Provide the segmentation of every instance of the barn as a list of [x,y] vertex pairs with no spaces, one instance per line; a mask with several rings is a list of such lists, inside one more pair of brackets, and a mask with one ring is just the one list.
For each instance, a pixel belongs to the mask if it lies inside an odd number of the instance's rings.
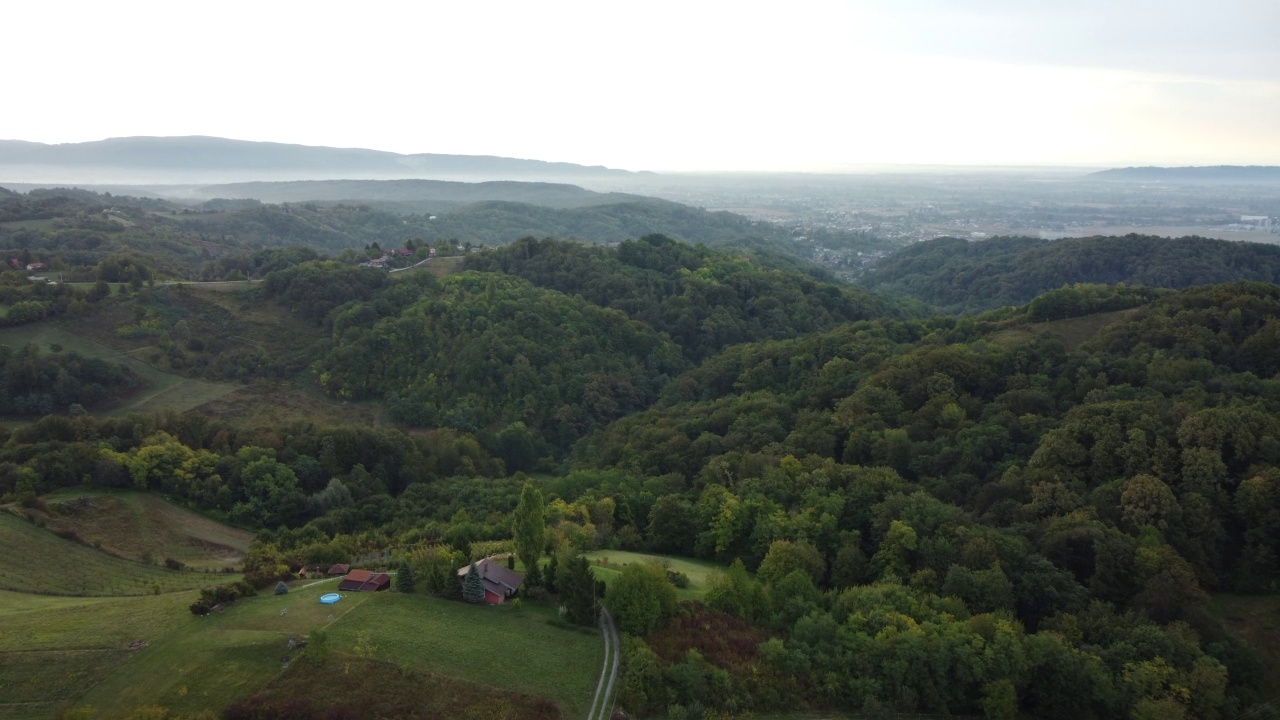
[[386,573],[374,573],[368,570],[356,569],[350,571],[339,584],[339,590],[361,592],[371,592],[387,590],[390,586],[390,575]]

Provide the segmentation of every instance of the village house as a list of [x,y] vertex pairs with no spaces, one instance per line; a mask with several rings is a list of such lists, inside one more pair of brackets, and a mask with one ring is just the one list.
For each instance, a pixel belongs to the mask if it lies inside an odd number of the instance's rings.
[[372,592],[387,590],[390,586],[390,575],[386,573],[374,573],[368,570],[356,569],[349,572],[339,584],[339,591]]
[[[490,558],[486,558],[476,563],[477,570],[481,576],[485,592],[484,601],[489,604],[500,604],[515,594],[523,581],[523,576],[506,567],[503,563]],[[464,582],[471,565],[467,565],[458,570],[457,576]]]

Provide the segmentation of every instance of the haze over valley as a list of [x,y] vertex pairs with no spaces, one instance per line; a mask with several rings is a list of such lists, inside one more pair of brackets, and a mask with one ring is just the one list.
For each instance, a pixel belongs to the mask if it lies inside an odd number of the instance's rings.
[[597,3],[157,5],[132,1],[6,7],[6,109],[0,119],[0,718],[19,720],[516,720],[968,718],[999,720],[1267,720],[1280,714],[1280,123],[1280,5],[1254,0],[1026,4],[1003,0],[606,5]]

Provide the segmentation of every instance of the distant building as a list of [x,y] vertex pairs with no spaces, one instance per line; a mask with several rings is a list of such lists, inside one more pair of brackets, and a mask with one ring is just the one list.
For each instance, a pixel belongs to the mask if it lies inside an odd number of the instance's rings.
[[41,262],[34,262],[26,265],[26,270],[30,271],[35,270],[43,269],[45,267],[45,263]]

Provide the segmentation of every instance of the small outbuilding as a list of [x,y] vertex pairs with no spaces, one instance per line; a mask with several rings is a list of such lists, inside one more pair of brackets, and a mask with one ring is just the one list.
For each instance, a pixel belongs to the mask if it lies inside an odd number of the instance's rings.
[[334,564],[329,567],[327,571],[327,575],[345,575],[350,572],[351,569],[349,564]]
[[386,573],[374,573],[368,570],[356,569],[349,572],[339,584],[339,590],[361,592],[375,592],[389,589],[391,580],[390,575]]

